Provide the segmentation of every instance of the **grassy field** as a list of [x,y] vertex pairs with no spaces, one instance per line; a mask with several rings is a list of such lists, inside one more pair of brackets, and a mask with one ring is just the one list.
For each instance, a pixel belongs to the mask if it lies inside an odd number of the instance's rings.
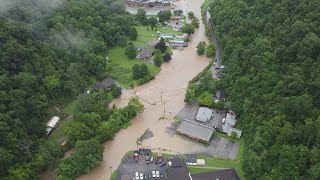
[[[115,47],[110,50],[108,54],[109,59],[107,63],[108,68],[106,75],[110,76],[116,80],[123,87],[127,88],[137,83],[137,80],[133,80],[131,76],[132,76],[132,71],[131,69],[134,64],[140,64],[145,62],[139,59],[129,59],[125,54],[125,47]],[[136,46],[144,46],[146,49],[153,50],[155,49],[149,46],[148,47],[148,42],[154,41],[158,39],[159,35],[156,31],[160,31],[162,33],[172,33],[179,36],[183,33],[175,31],[168,27],[158,27],[151,30],[150,26],[136,26],[137,32],[138,32],[138,36],[137,40],[131,42]],[[155,66],[151,64],[146,63],[149,69],[151,76],[155,76],[160,72],[160,68]],[[172,50],[169,46],[168,50],[169,52]]]
[[[111,76],[113,78],[122,86],[126,88],[130,87],[131,84],[133,84],[137,83],[137,80],[133,80],[132,77],[132,71],[131,69],[134,64],[140,64],[145,63],[145,62],[139,59],[129,59],[125,54],[125,48],[123,47],[117,47],[110,50],[108,55],[109,59],[107,63],[107,65],[109,68],[107,72],[107,75]],[[151,64],[146,63],[148,67],[150,74],[150,75],[154,76],[158,74],[160,72],[160,68],[155,66]]]

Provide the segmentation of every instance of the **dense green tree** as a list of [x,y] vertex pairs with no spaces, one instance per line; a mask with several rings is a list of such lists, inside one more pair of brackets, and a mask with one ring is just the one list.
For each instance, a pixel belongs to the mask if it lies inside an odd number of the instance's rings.
[[188,14],[188,19],[193,19],[194,17],[194,13],[191,11],[189,11]]
[[163,56],[163,60],[164,62],[168,62],[172,60],[172,58],[170,54],[171,53],[166,52]]
[[200,41],[197,46],[196,49],[197,47],[197,54],[200,55],[204,55],[206,50],[206,43],[204,41]]
[[237,126],[243,129],[243,139],[244,147],[242,166],[247,179],[320,179],[319,163],[314,161],[320,156],[315,155],[319,148],[319,115],[320,99],[316,89],[320,88],[319,77],[314,74],[320,72],[320,67],[318,62],[320,54],[317,50],[320,46],[319,35],[319,21],[315,17],[319,16],[319,8],[320,2],[316,0],[306,1],[292,1],[288,0],[272,1],[226,0],[228,1],[215,1],[211,3],[209,10],[212,16],[212,23],[222,51],[223,62],[225,69],[221,84],[225,87],[228,100],[232,102],[231,107],[239,116]]
[[141,75],[140,74],[140,68],[139,64],[135,64],[132,68],[132,78],[135,79],[140,79]]
[[187,102],[191,102],[195,100],[196,96],[195,92],[196,90],[196,85],[192,83],[191,82],[188,86],[187,91],[186,89],[185,101]]
[[95,139],[89,139],[91,140],[82,141],[78,141],[76,145],[76,150],[69,157],[62,160],[57,169],[57,179],[74,179],[78,176],[84,173],[88,173],[90,170],[99,165],[103,157],[103,145],[102,145]]
[[120,96],[121,94],[121,87],[116,86],[118,85],[113,85],[111,88],[111,92],[113,97],[116,98]]
[[179,16],[183,14],[183,10],[174,10],[174,12],[173,12],[175,16]]
[[187,33],[189,35],[193,34],[195,31],[195,27],[193,25],[189,24],[186,23],[186,25],[185,23],[181,29],[183,33]]
[[159,22],[163,23],[170,20],[172,15],[171,11],[169,10],[163,10],[165,11],[160,11],[157,15],[159,19]]
[[155,53],[153,57],[153,62],[154,62],[156,66],[160,67],[161,66],[163,62],[163,58],[161,52],[162,51]]
[[206,56],[210,58],[214,58],[215,56],[215,47],[213,43],[209,43],[207,47],[206,48]]
[[144,78],[148,76],[149,75],[149,71],[147,65],[144,63],[140,64],[135,64],[132,68],[132,78],[137,80],[138,79]]
[[146,25],[148,22],[148,20],[146,16],[146,11],[144,9],[140,8],[137,10],[137,12],[136,17],[139,22],[144,25]]
[[133,59],[136,58],[137,54],[137,51],[134,45],[130,42],[128,45],[127,45],[125,54],[127,55],[129,59]]
[[156,26],[158,22],[158,20],[154,17],[150,17],[148,20],[149,23],[151,27],[152,32],[153,30]]
[[137,40],[138,34],[138,33],[135,27],[131,27],[130,32],[129,31],[130,35],[129,33],[130,40],[134,41]]
[[[1,65],[0,72],[0,156],[0,179],[37,179],[36,175],[47,166],[54,164],[51,160],[46,159],[45,155],[49,156],[51,152],[44,150],[43,144],[54,149],[50,144],[43,143],[42,140],[46,134],[46,124],[49,117],[48,109],[52,110],[55,105],[60,105],[84,92],[88,86],[92,84],[92,79],[104,79],[107,66],[105,54],[111,48],[117,45],[124,45],[128,37],[136,39],[137,33],[133,26],[135,22],[135,18],[125,12],[123,4],[112,1],[99,1],[73,0],[53,2],[46,0],[42,1],[24,0],[25,1],[13,0],[9,1],[5,0],[1,3],[8,4],[5,9],[1,8],[0,29],[0,61]],[[108,119],[109,110],[105,106],[105,101],[99,100],[91,107],[83,108],[99,112],[104,119]]]
[[191,25],[192,25],[196,28],[199,28],[200,23],[199,22],[199,18],[198,20],[195,16],[192,20]]
[[155,46],[156,49],[159,49],[163,54],[167,49],[167,47],[164,39],[162,37],[161,39]]

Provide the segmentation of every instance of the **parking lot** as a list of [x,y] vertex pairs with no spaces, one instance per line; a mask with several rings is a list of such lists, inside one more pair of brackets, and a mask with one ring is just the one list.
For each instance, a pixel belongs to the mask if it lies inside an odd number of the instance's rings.
[[[158,156],[157,155],[153,155],[149,152],[149,163],[147,164],[146,160],[147,156],[148,156],[146,152],[141,152],[138,156],[137,155],[138,159],[136,162],[135,155],[131,154],[126,158],[122,161],[118,168],[117,173],[117,180],[121,180],[121,176],[123,175],[127,175],[129,176],[131,180],[134,179],[141,179],[140,176],[141,172],[143,175],[143,180],[148,179],[166,179],[167,175],[167,164],[163,164],[166,160],[167,159],[163,158],[161,163],[157,163],[154,159]],[[156,175],[158,170],[159,173],[159,177],[157,178],[153,178],[152,170]],[[154,158],[153,162],[150,161],[152,156]],[[138,177],[137,178],[136,173],[138,173]]]

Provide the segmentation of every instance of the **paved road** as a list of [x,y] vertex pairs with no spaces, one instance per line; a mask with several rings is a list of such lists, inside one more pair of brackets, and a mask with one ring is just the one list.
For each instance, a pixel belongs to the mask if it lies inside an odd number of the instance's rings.
[[218,78],[217,75],[218,70],[216,68],[220,67],[221,63],[221,49],[219,45],[219,43],[214,31],[214,25],[213,25],[211,20],[211,16],[208,10],[207,11],[206,16],[207,24],[208,28],[209,26],[211,37],[213,40],[215,47],[216,51],[215,58],[215,63],[212,65],[211,70],[213,77],[214,78]]

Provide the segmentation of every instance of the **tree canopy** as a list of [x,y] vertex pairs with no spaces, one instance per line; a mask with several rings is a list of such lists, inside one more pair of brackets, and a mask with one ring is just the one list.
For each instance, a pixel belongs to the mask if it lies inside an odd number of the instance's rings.
[[[9,177],[9,179],[36,179],[37,172],[46,166],[53,164],[51,160],[42,160],[40,154],[44,138],[46,134],[46,124],[49,119],[48,108],[73,98],[84,91],[86,87],[92,85],[92,79],[100,80],[104,78],[107,65],[105,56],[109,49],[117,45],[124,45],[129,36],[136,39],[133,17],[126,13],[122,4],[108,0],[94,0],[90,1],[84,0],[53,1],[45,0],[40,1],[30,0],[1,0],[0,17],[0,102],[0,177]],[[55,159],[61,155],[58,153],[51,153],[49,157]]]
[[244,141],[244,146],[242,167],[248,179],[320,179],[320,172],[320,90],[320,62],[320,26],[319,22],[320,12],[320,0],[280,0],[274,1],[228,0],[220,1],[213,1],[210,7],[212,22],[215,26],[215,31],[222,49],[222,61],[225,66],[224,75],[222,79],[224,85],[233,110],[237,112],[239,120],[239,126],[243,129]]

